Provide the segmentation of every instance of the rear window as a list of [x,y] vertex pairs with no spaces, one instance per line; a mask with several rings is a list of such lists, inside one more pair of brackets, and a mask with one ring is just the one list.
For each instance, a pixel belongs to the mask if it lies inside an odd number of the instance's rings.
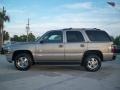
[[108,34],[104,31],[86,31],[86,33],[91,41],[105,41],[110,42],[111,40]]
[[66,32],[67,38],[67,42],[71,43],[74,42],[74,43],[77,42],[75,43],[79,42],[83,42],[84,40],[82,33],[78,31],[68,31]]

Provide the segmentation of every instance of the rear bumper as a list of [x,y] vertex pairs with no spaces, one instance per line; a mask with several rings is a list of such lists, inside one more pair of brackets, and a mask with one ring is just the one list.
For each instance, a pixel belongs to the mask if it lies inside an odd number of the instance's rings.
[[113,55],[112,60],[115,60],[116,59],[116,55]]
[[116,59],[116,54],[112,53],[105,53],[107,54],[104,53],[103,57],[103,61],[112,61]]

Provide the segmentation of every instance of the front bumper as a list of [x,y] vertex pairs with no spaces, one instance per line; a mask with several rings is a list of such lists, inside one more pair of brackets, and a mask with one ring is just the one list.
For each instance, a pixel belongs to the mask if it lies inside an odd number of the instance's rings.
[[13,62],[12,58],[13,52],[11,49],[12,48],[5,47],[7,48],[2,48],[2,54],[4,54],[5,55],[8,62],[11,63]]
[[9,52],[5,50],[2,48],[0,50],[0,54],[5,54],[6,58],[9,63],[12,63],[13,62],[12,57],[12,52]]
[[0,48],[0,54],[4,54],[4,52],[3,48]]
[[7,54],[9,53],[5,54],[6,56],[7,61],[10,63],[12,63],[13,62],[12,57],[12,53]]

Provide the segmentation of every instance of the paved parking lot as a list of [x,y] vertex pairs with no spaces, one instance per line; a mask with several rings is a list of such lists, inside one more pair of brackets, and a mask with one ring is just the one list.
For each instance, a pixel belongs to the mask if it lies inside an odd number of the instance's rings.
[[120,90],[120,56],[118,56],[117,60],[108,62],[103,62],[101,70],[97,72],[89,72],[85,71],[83,67],[81,67],[78,65],[53,65],[33,65],[29,71],[19,71],[15,69],[13,64],[8,63],[5,58],[5,56],[1,56],[0,54],[0,90],[39,90]]

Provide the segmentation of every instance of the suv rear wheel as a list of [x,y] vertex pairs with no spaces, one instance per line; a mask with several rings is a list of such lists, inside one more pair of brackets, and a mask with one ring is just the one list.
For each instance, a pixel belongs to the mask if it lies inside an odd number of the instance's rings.
[[19,53],[21,54],[17,54],[14,61],[14,64],[17,69],[23,71],[27,70],[31,67],[32,63],[32,60],[30,55],[25,53]]
[[101,60],[99,56],[92,54],[88,55],[87,56],[85,59],[84,65],[85,69],[89,71],[94,72],[99,70],[101,66]]

